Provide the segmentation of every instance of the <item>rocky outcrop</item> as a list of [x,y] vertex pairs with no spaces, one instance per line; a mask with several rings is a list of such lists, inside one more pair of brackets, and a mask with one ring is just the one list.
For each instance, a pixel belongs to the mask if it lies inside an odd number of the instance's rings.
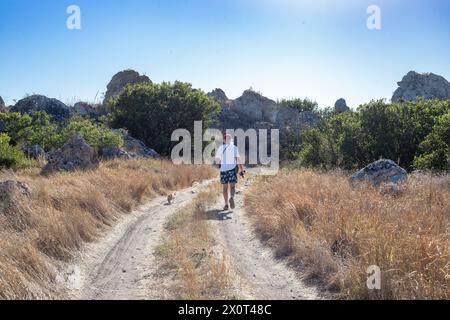
[[127,85],[131,84],[148,83],[152,83],[149,77],[145,76],[146,75],[141,75],[137,72],[133,70],[125,70],[120,72],[113,76],[111,80],[107,86],[107,90],[105,94],[105,98],[103,104],[105,104],[111,98],[116,97],[121,94]]
[[117,158],[126,160],[134,158],[154,158],[160,155],[154,150],[145,145],[142,141],[134,138],[128,134],[125,133],[123,136],[124,142],[124,148],[100,148],[98,151],[98,155],[100,159],[108,160]]
[[70,108],[60,101],[56,99],[52,99],[41,95],[33,95],[23,99],[19,101],[11,108],[11,112],[19,112],[23,114],[29,114],[31,115],[37,112],[41,111],[46,112],[50,116],[52,120],[59,122],[69,118],[71,116],[71,112]]
[[443,100],[450,99],[450,84],[444,77],[431,73],[420,74],[411,70],[408,74],[403,77],[402,81],[398,82],[399,88],[393,93],[392,102],[407,101],[413,101],[422,96],[425,100],[431,99],[438,99]]
[[64,171],[89,170],[98,168],[98,161],[97,152],[90,146],[86,142],[82,137],[80,133],[75,133],[64,145],[63,147],[51,153],[48,157],[48,164],[42,169],[42,174],[46,175],[55,172]]
[[377,161],[370,164],[364,168],[354,174],[350,178],[350,183],[354,185],[359,182],[365,182],[377,187],[385,185],[390,186],[391,189],[393,184],[398,184],[406,181],[408,177],[406,170],[397,165],[394,161],[386,159],[382,159]]
[[232,102],[230,107],[231,111],[244,115],[250,119],[256,122],[260,122],[261,121],[275,123],[280,106],[274,101],[267,98],[256,92],[252,90],[246,90],[242,96]]
[[145,143],[140,140],[134,138],[128,134],[127,134],[123,136],[124,142],[124,150],[128,153],[133,157],[139,157],[150,158],[159,157],[158,153],[154,150],[145,145]]
[[73,110],[75,114],[85,117],[85,116],[92,117],[96,116],[97,114],[97,110],[91,105],[87,103],[83,102],[78,102],[73,106]]
[[3,204],[9,203],[14,199],[18,198],[19,197],[29,197],[31,194],[30,187],[29,189],[28,185],[22,182],[13,180],[10,180],[6,181],[1,181],[0,184],[0,205]]
[[278,113],[277,113],[275,125],[281,132],[288,131],[290,132],[293,131],[299,132],[300,131],[307,126],[312,126],[316,125],[319,121],[319,117],[312,112],[308,111],[300,112],[296,109],[285,107],[281,107]]
[[36,145],[32,146],[25,146],[21,149],[28,158],[37,160],[40,159],[45,159],[46,154],[45,153],[44,149],[40,146],[38,145]]
[[[8,112],[8,109],[7,109],[3,100],[1,96],[0,97],[0,113]],[[5,129],[5,125],[4,121],[0,120],[0,133],[4,131]]]
[[0,181],[0,215],[2,219],[2,225],[10,227],[20,232],[24,231],[28,227],[33,224],[32,212],[30,206],[28,205],[31,194],[31,190],[28,185],[22,182],[13,180]]
[[216,89],[209,93],[207,95],[215,99],[222,107],[223,108],[229,108],[229,105],[231,101],[232,100],[228,99],[228,98],[223,90],[219,88]]
[[105,160],[118,159],[122,159],[127,160],[132,158],[132,155],[131,155],[126,151],[119,148],[100,148],[98,152],[98,155],[100,159]]
[[345,99],[341,98],[336,101],[334,108],[334,112],[337,113],[342,113],[350,111],[350,108],[347,106],[346,101]]
[[4,101],[0,95],[0,112],[7,112],[8,110],[6,106]]
[[315,113],[307,111],[305,112],[300,112],[296,109],[282,106],[272,100],[267,98],[252,90],[245,91],[242,96],[235,100],[229,100],[222,89],[217,89],[208,94],[219,102],[222,107],[221,113],[213,120],[213,126],[222,130],[240,128],[246,130],[250,128],[258,129],[263,128],[280,129],[281,133],[295,130],[299,132],[306,126],[312,126],[318,124],[319,118]]

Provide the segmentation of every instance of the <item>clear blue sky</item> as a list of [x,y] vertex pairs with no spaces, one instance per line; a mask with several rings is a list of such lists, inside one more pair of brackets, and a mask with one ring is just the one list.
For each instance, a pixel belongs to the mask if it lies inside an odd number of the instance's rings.
[[[102,93],[113,74],[128,67],[146,74],[155,82],[180,80],[190,82],[196,87],[208,91],[220,86],[230,98],[235,98],[251,86],[271,98],[308,97],[318,101],[321,107],[332,105],[339,97],[344,97],[350,106],[354,107],[371,99],[386,98],[390,99],[398,81],[410,70],[438,73],[450,80],[450,1],[444,0],[327,0],[129,0],[125,1],[87,0],[0,0],[0,95],[9,103],[28,94],[39,93],[71,103],[81,100],[93,101],[98,91]],[[366,9],[372,3],[381,7],[382,30],[371,31],[366,28]],[[76,3],[81,9],[82,29],[73,31],[66,29],[66,7]]]

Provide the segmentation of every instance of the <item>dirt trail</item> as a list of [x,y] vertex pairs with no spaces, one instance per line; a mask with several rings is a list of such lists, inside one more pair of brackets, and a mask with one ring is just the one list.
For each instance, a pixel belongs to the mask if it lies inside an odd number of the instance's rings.
[[160,242],[165,220],[186,205],[194,198],[195,194],[206,188],[211,181],[207,181],[190,188],[177,192],[173,205],[167,205],[167,197],[158,197],[138,210],[123,218],[107,236],[96,243],[88,245],[77,260],[81,263],[69,269],[78,271],[77,279],[69,290],[69,298],[73,299],[94,300],[133,300],[154,299],[158,298],[157,287],[152,286],[152,276],[155,272],[157,265],[154,260],[153,249]]
[[[282,261],[275,258],[271,250],[259,240],[252,227],[243,208],[243,197],[251,184],[252,176],[239,185],[236,200],[236,209],[225,212],[218,210],[210,210],[209,215],[216,232],[214,232],[216,239],[220,244],[234,269],[241,281],[240,298],[258,300],[291,300],[295,299],[300,300],[320,299],[317,289],[307,285],[300,279],[298,274],[291,269]],[[215,207],[219,208],[224,205],[221,199]],[[250,175],[259,174],[253,171]]]
[[[158,299],[163,296],[158,273],[158,265],[153,254],[155,247],[161,243],[166,219],[184,207],[195,198],[195,195],[208,187],[212,181],[208,181],[178,192],[174,204],[168,206],[166,197],[159,197],[121,220],[108,235],[96,243],[87,245],[77,260],[78,264],[70,268],[75,273],[69,277],[69,298],[74,299],[99,300],[131,300]],[[209,219],[217,242],[229,260],[239,283],[238,298],[249,299],[318,299],[319,295],[314,288],[308,287],[299,279],[297,274],[286,266],[283,262],[275,259],[270,249],[261,243],[254,232],[243,209],[243,197],[251,182],[251,177],[239,185],[239,193],[236,198],[236,210],[225,212],[217,210],[223,206],[223,200],[217,201],[216,208],[209,211]],[[253,171],[249,176],[254,176],[257,172]]]

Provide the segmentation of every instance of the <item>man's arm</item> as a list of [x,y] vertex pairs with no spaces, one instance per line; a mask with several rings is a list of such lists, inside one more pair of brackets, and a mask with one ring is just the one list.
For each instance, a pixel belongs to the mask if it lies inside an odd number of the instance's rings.
[[214,163],[214,165],[221,165],[222,160],[221,155],[222,151],[223,153],[223,148],[221,145],[216,151]]
[[237,149],[236,164],[238,165],[239,169],[241,175],[245,172],[244,167],[241,160],[238,150]]
[[236,162],[240,170],[240,171],[244,171],[243,165],[242,164],[241,159],[238,155],[236,158]]

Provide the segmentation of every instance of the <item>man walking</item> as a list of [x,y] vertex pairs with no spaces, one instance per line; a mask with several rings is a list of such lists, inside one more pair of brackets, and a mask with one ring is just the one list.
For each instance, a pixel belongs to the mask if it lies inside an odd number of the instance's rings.
[[225,202],[224,210],[235,209],[235,203],[234,199],[236,191],[237,177],[238,172],[240,172],[240,176],[244,178],[245,171],[241,162],[238,148],[234,145],[233,141],[233,137],[229,134],[224,134],[224,144],[218,148],[216,155],[216,160],[220,162],[220,180],[223,187],[223,194]]

